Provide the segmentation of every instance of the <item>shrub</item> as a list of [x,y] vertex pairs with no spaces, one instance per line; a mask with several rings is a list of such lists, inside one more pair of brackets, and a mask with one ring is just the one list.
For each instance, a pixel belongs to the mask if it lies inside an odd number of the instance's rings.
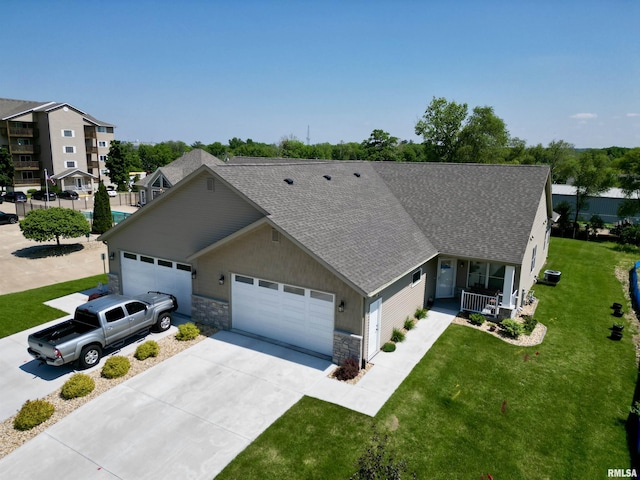
[[53,415],[55,408],[52,404],[42,399],[36,400],[27,400],[24,404],[14,420],[13,425],[15,429],[23,431],[33,428],[49,419]]
[[419,308],[415,310],[414,317],[419,320],[422,319],[426,318],[427,314],[427,309],[423,308]]
[[512,338],[516,339],[523,333],[523,328],[521,324],[516,321],[512,319],[503,320],[501,325],[504,331]]
[[111,379],[118,378],[123,376],[127,374],[130,368],[130,362],[128,358],[123,356],[114,356],[106,360],[101,373],[103,377]]
[[396,346],[394,343],[390,342],[386,342],[382,347],[382,351],[387,352],[392,352],[396,350]]
[[404,341],[405,337],[405,334],[399,329],[394,327],[392,332],[391,341],[396,342],[396,343]]
[[357,376],[360,370],[357,359],[352,358],[346,358],[336,372],[335,377],[340,380],[344,381],[353,379]]
[[[387,446],[388,440],[388,435],[381,436],[374,425],[372,438],[363,454],[358,459],[356,464],[357,470],[350,478],[350,480],[366,480],[383,479],[394,480],[403,478],[403,474],[407,472],[408,466],[406,460],[397,460],[397,456],[395,452]],[[416,478],[416,473],[412,472],[411,477]]]
[[200,331],[195,324],[189,322],[189,323],[178,325],[178,332],[176,335],[176,339],[181,341],[185,341],[192,340],[198,337]]
[[469,315],[469,321],[473,324],[479,326],[481,326],[486,320],[486,319],[483,314],[477,313],[473,313]]
[[159,346],[157,342],[152,340],[150,340],[138,346],[136,350],[134,355],[136,359],[140,360],[144,360],[150,357],[157,357],[159,353]]
[[404,328],[407,330],[410,330],[414,328],[415,324],[415,320],[411,318],[407,317],[405,320],[404,324]]
[[65,400],[86,396],[94,390],[95,386],[94,380],[88,375],[80,373],[77,373],[73,375],[66,381],[61,390],[61,395]]
[[521,318],[523,318],[523,332],[527,335],[531,335],[531,334],[535,328],[538,322],[535,318],[529,315],[525,315]]

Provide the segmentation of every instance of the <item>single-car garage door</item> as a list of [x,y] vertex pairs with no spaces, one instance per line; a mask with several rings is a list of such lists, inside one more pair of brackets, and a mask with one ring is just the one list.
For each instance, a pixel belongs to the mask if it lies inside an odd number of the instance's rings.
[[332,294],[269,281],[248,276],[233,274],[232,279],[232,300],[231,307],[233,328],[273,339],[326,355],[333,356],[334,296]]
[[122,287],[124,295],[136,295],[150,291],[158,291],[172,294],[178,299],[178,312],[187,315],[191,315],[191,300],[192,288],[191,269],[190,265],[128,252],[123,252],[121,257],[122,277]]

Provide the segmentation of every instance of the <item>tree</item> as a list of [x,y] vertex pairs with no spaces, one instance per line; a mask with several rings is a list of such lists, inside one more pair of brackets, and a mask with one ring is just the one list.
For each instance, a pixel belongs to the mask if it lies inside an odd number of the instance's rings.
[[482,107],[475,107],[472,114],[467,120],[459,135],[459,146],[456,155],[456,160],[460,162],[473,163],[501,163],[503,159],[503,153],[509,141],[509,134],[503,120],[495,115],[492,107],[486,106]]
[[571,172],[571,160],[576,158],[574,145],[562,140],[555,140],[550,142],[545,150],[542,163],[546,163],[550,166],[552,177],[552,181],[555,183],[566,182]]
[[111,144],[107,158],[105,162],[105,166],[108,170],[110,179],[117,187],[117,191],[127,191],[129,183],[129,174],[135,167],[142,168],[140,164],[139,156],[132,143],[113,140]]
[[398,138],[390,135],[389,133],[379,129],[375,129],[367,140],[363,141],[362,145],[366,160],[375,161],[397,161],[397,146]]
[[620,170],[623,174],[620,179],[620,184],[625,195],[625,199],[618,211],[618,215],[622,217],[633,216],[640,211],[640,148],[635,148],[626,152],[619,162]]
[[25,238],[41,242],[53,240],[55,238],[58,246],[60,244],[60,237],[65,238],[75,238],[87,235],[91,230],[89,223],[82,213],[71,209],[56,207],[34,210],[30,211],[20,223],[20,228]]
[[0,147],[0,191],[4,190],[9,185],[13,185],[14,167],[12,157],[9,151],[6,147]]
[[570,170],[573,177],[573,185],[576,189],[576,198],[574,214],[574,238],[580,211],[587,207],[589,197],[597,196],[610,188],[614,185],[615,179],[614,173],[609,164],[610,162],[606,154],[593,150],[587,150],[571,163],[572,166]]
[[415,127],[415,131],[416,135],[422,136],[429,152],[430,148],[436,153],[436,161],[451,162],[456,161],[459,138],[464,120],[467,116],[468,108],[467,103],[459,104],[454,101],[449,102],[443,97],[438,98],[433,97],[421,120],[418,121]]
[[100,182],[94,201],[93,220],[92,229],[93,233],[101,234],[110,229],[113,225],[113,221],[109,198],[106,188],[102,182]]

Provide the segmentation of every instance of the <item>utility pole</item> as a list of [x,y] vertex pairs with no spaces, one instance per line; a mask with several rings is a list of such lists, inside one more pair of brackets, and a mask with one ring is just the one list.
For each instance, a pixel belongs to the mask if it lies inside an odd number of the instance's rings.
[[307,131],[307,138],[306,136],[307,145],[310,145],[310,128],[308,124]]

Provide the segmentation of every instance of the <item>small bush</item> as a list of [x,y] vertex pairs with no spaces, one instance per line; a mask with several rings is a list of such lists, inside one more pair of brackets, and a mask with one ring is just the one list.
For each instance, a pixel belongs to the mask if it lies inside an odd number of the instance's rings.
[[405,337],[405,334],[399,329],[394,327],[392,332],[391,341],[396,342],[396,343],[404,341]]
[[404,328],[407,330],[410,330],[414,328],[415,326],[415,320],[411,318],[407,317],[405,320],[404,324]]
[[509,337],[516,339],[522,334],[523,328],[521,324],[516,321],[512,319],[503,320],[501,325],[503,329]]
[[[350,480],[372,480],[377,479],[394,480],[398,480],[402,478],[407,478],[407,475],[402,475],[408,471],[408,466],[406,460],[398,460],[396,452],[388,446],[388,435],[380,436],[374,424],[372,438],[367,446],[365,451],[358,459],[356,464],[357,470],[354,474],[350,476]],[[415,472],[411,472],[409,476],[414,479],[418,477]]]
[[80,373],[77,373],[73,375],[66,381],[61,390],[61,395],[65,400],[86,396],[94,390],[95,386],[94,380],[88,375]]
[[414,317],[419,320],[422,319],[426,318],[427,314],[427,309],[423,308],[419,308],[415,310]]
[[395,343],[390,342],[386,342],[382,347],[382,351],[387,352],[393,352],[396,350],[396,346]]
[[357,359],[352,358],[346,358],[336,372],[335,377],[340,380],[344,381],[353,379],[357,376],[360,370]]
[[138,346],[136,350],[134,355],[136,359],[140,360],[144,360],[150,357],[157,357],[159,353],[159,346],[157,342],[152,340],[150,340]]
[[477,313],[473,313],[469,315],[469,321],[473,324],[479,326],[481,326],[486,320],[486,319],[483,314]]
[[185,341],[192,340],[198,337],[200,331],[196,325],[190,322],[189,323],[178,325],[178,332],[176,335],[176,339],[181,341]]
[[522,317],[523,319],[523,332],[527,335],[531,335],[531,334],[535,328],[538,322],[534,317],[527,315],[526,315]]
[[130,368],[130,362],[128,358],[123,356],[113,356],[106,361],[101,373],[103,377],[111,379],[118,378],[123,376],[127,374]]
[[28,430],[37,426],[49,419],[53,415],[55,408],[52,404],[42,399],[36,400],[27,400],[24,404],[14,420],[13,425],[15,429],[22,431]]

